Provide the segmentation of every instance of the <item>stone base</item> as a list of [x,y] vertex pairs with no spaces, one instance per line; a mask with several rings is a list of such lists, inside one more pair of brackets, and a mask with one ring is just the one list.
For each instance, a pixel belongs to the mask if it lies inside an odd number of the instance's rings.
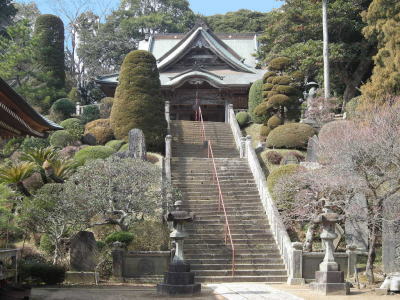
[[94,272],[87,272],[71,271],[67,271],[65,277],[65,281],[70,282],[68,283],[83,284],[95,284],[96,282],[96,276],[98,276],[98,273]]
[[344,272],[342,271],[330,271],[326,272],[322,271],[319,271],[315,272],[315,279],[316,283],[344,283]]
[[164,283],[158,284],[157,287],[157,293],[162,296],[177,295],[193,295],[197,294],[201,292],[201,284],[194,283],[195,273],[190,271],[190,265],[186,263],[171,263],[169,266],[169,270],[165,273],[164,278]]
[[305,279],[303,278],[288,278],[287,283],[289,285],[304,285],[305,283]]
[[387,295],[389,294],[389,290],[385,288],[375,288],[375,294],[378,295]]
[[310,286],[311,290],[317,293],[324,295],[348,295],[350,292],[350,287],[349,283],[318,283],[314,282],[310,284]]

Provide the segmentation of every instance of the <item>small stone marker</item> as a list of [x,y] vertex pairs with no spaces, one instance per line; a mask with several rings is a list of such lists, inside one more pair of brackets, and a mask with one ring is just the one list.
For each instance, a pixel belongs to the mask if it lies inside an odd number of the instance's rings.
[[97,246],[96,241],[92,232],[80,231],[75,236],[71,238],[70,247],[70,262],[71,270],[76,271],[94,271],[96,266],[96,262]]
[[306,162],[317,162],[318,160],[318,152],[319,140],[317,136],[315,134],[314,136],[309,138],[307,148]]
[[399,208],[398,207],[399,199],[396,195],[385,200],[384,205],[384,219],[382,223],[382,251],[383,269],[386,274],[400,272],[400,223],[398,219]]
[[356,193],[351,199],[347,210],[348,214],[345,221],[345,234],[346,244],[355,246],[358,250],[362,251],[366,251],[368,248],[368,216],[367,201],[365,195],[362,193]]
[[129,131],[128,148],[128,157],[135,158],[143,160],[147,160],[146,149],[145,137],[142,130],[136,128]]

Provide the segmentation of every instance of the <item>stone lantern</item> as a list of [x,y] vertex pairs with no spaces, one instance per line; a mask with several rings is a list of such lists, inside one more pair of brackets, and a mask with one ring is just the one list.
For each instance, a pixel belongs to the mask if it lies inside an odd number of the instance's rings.
[[164,283],[158,284],[157,287],[157,291],[159,295],[175,295],[192,294],[192,295],[200,293],[201,289],[201,284],[194,282],[195,273],[190,271],[190,263],[185,262],[183,248],[184,242],[184,238],[188,236],[187,232],[185,231],[184,224],[193,222],[194,216],[186,211],[181,210],[182,201],[178,201],[174,203],[175,210],[167,214],[165,218],[168,222],[173,222],[173,230],[170,235],[171,238],[175,244],[175,253],[169,266],[168,272],[165,273],[164,278]]
[[325,199],[320,199],[325,201],[323,212],[314,219],[314,223],[322,225],[322,232],[320,236],[325,248],[325,254],[324,259],[319,266],[319,271],[316,271],[315,277],[316,281],[310,284],[311,289],[325,295],[345,295],[349,294],[349,287],[348,283],[344,282],[344,272],[339,270],[339,265],[335,261],[333,240],[338,236],[335,232],[335,224],[341,220],[340,216],[332,210],[333,206],[331,202]]

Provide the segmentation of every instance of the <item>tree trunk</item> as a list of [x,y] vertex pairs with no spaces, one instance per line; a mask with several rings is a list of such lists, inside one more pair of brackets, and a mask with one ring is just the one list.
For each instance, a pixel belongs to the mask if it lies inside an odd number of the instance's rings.
[[369,284],[373,284],[375,283],[374,279],[373,266],[376,256],[375,254],[376,238],[376,232],[377,228],[374,224],[371,229],[369,241],[369,246],[367,262],[366,267],[366,273],[368,280]]
[[59,253],[58,241],[55,242],[55,247],[53,259],[53,263],[54,265],[58,263]]
[[313,248],[313,244],[315,232],[317,227],[317,225],[312,222],[311,221],[307,230],[305,241],[303,247],[303,251],[310,252],[312,252]]

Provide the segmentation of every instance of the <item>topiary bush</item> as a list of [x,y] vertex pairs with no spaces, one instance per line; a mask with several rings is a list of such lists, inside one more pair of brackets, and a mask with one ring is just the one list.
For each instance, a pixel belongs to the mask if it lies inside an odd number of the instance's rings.
[[281,154],[276,151],[268,151],[265,155],[265,157],[268,162],[272,164],[279,165],[283,157]]
[[84,132],[84,127],[81,123],[80,119],[76,118],[70,118],[61,122],[60,125],[72,135],[76,140],[80,140],[81,139]]
[[121,140],[112,140],[108,142],[104,145],[111,148],[112,148],[116,151],[120,150],[120,149],[125,143],[125,141]]
[[35,282],[40,284],[41,283],[52,285],[62,283],[65,278],[65,273],[66,271],[64,267],[56,265],[52,265],[43,263],[35,263],[31,264],[22,264],[20,267],[20,275],[24,281],[29,278]]
[[145,136],[147,147],[150,151],[161,151],[163,147],[167,124],[164,115],[164,102],[161,95],[159,74],[157,66],[156,60],[152,54],[146,51],[140,50],[136,50],[128,54],[125,58],[121,68],[119,79],[119,84],[116,90],[114,103],[111,112],[111,125],[117,139],[127,140],[129,131],[134,128],[138,128],[142,130]]
[[54,102],[50,109],[50,116],[54,121],[58,122],[64,120],[68,118],[73,114],[75,113],[75,105],[72,101],[67,98],[62,98]]
[[115,242],[121,242],[128,246],[134,239],[134,235],[132,233],[128,232],[121,231],[119,232],[115,232],[111,234],[106,237],[105,242],[110,245],[114,243]]
[[261,114],[261,115],[256,114],[255,111],[256,107],[258,107],[263,101],[263,84],[262,80],[256,80],[251,86],[249,91],[248,106],[248,111],[253,122],[256,123],[262,123],[264,122],[266,118]]
[[288,164],[275,169],[270,173],[267,179],[267,185],[270,192],[273,193],[275,185],[280,179],[284,177],[295,173],[296,172],[301,170],[300,166],[296,164]]
[[76,141],[76,138],[72,135],[66,130],[61,130],[53,133],[50,137],[50,145],[56,148],[63,148],[72,144]]
[[114,136],[113,131],[110,124],[110,120],[108,119],[97,119],[86,124],[84,134],[90,134],[94,136],[97,144],[104,144],[109,141],[113,139]]
[[88,146],[80,150],[74,155],[74,159],[78,164],[82,165],[86,163],[88,161],[98,159],[104,159],[110,156],[116,152],[114,149],[106,146]]
[[267,81],[269,78],[277,75],[277,73],[272,71],[268,71],[270,72],[266,72],[263,76],[263,83],[267,83]]
[[282,125],[283,121],[283,120],[276,115],[272,116],[267,122],[267,125],[271,130],[281,125]]
[[285,57],[280,57],[273,59],[269,62],[268,66],[270,70],[277,71],[282,71],[286,69],[289,66],[291,62],[289,58]]
[[314,128],[309,125],[300,123],[289,123],[279,126],[272,130],[268,136],[267,141],[267,147],[274,148],[302,149],[306,149],[307,147],[308,139],[313,136],[316,132]]
[[84,124],[100,118],[100,111],[98,106],[96,105],[88,105],[83,107],[82,115],[80,116],[81,118],[81,122]]
[[268,136],[271,131],[271,130],[268,126],[262,125],[264,126],[261,126],[260,132],[260,136],[265,138],[266,137]]
[[240,112],[236,114],[236,119],[238,123],[241,128],[246,126],[249,123],[250,119],[250,115],[246,112]]

